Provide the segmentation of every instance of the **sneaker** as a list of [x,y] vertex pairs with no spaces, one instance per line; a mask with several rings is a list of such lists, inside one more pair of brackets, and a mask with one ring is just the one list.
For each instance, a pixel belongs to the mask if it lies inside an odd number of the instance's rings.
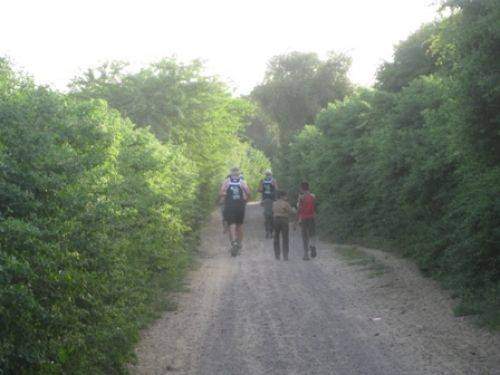
[[314,246],[310,246],[311,256],[313,258],[315,258],[317,255],[316,247]]
[[233,241],[231,242],[230,255],[234,257],[238,255],[238,246],[237,241]]

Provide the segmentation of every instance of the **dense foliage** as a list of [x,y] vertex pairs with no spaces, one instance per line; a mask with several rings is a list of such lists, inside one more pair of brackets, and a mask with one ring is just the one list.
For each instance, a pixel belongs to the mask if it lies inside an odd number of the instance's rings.
[[[231,97],[225,85],[213,77],[203,75],[203,66],[197,61],[187,64],[182,64],[172,59],[164,59],[136,72],[127,72],[127,64],[116,62],[106,64],[96,69],[90,69],[85,75],[74,80],[72,94],[80,98],[98,98],[105,99],[111,107],[117,109],[123,116],[131,119],[133,123],[141,127],[148,127],[162,142],[181,146],[187,157],[195,163],[198,176],[204,183],[200,192],[200,202],[212,202],[218,184],[232,164],[245,163],[239,156],[243,150],[247,150],[258,163],[247,163],[242,169],[253,187],[257,186],[260,175],[267,162],[261,152],[243,143],[245,128],[242,123],[249,123],[258,111],[246,100]],[[211,205],[199,208],[210,209]]]
[[499,95],[500,7],[497,0],[454,1],[447,4],[452,10],[449,17],[436,24],[425,26],[396,47],[394,62],[384,64],[379,71],[377,89],[360,89],[343,100],[331,104],[318,115],[314,125],[308,126],[296,136],[291,145],[287,170],[280,171],[294,185],[302,179],[309,179],[320,200],[320,224],[324,234],[342,241],[358,241],[400,249],[418,261],[422,269],[440,278],[463,299],[456,312],[462,314],[482,312],[492,326],[500,327],[500,150]]
[[397,45],[394,51],[394,57],[392,62],[384,62],[379,68],[377,74],[377,88],[387,91],[397,91],[406,86],[414,79],[422,75],[429,75],[437,70],[436,56],[428,52],[432,41],[432,37],[436,32],[438,24],[424,24],[419,30]]
[[[94,96],[90,85],[72,95],[64,95],[35,85],[28,79],[14,73],[5,60],[0,61],[0,373],[10,374],[37,373],[108,374],[125,372],[124,364],[132,358],[132,348],[140,329],[164,303],[164,291],[178,283],[196,245],[196,232],[204,212],[216,199],[210,194],[229,164],[240,163],[254,181],[267,165],[266,157],[236,138],[244,115],[220,84],[193,72],[183,82],[164,87],[162,80],[176,80],[174,70],[190,69],[168,60],[168,72],[146,70],[130,78],[134,85],[126,86],[127,76],[121,79],[122,86],[99,86],[103,93]],[[155,100],[141,102],[133,90],[145,90],[148,85],[158,87]],[[145,128],[139,128],[100,98],[106,98],[123,113],[143,126],[150,125],[162,142]],[[170,113],[171,107],[167,97],[175,97],[179,118]],[[141,119],[139,111],[138,107],[156,119]],[[126,98],[129,102],[117,105],[113,98]]]

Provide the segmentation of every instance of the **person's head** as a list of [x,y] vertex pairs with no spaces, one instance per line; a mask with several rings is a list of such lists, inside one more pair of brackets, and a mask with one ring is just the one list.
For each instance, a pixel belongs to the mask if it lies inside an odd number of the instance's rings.
[[240,177],[240,169],[237,167],[233,167],[232,169],[231,167],[230,173],[230,177],[236,179]]
[[303,182],[301,182],[300,186],[300,190],[301,192],[305,192],[309,191],[309,183],[305,181]]
[[273,177],[272,176],[272,171],[268,169],[268,170],[265,171],[265,176],[269,178]]
[[280,190],[279,192],[278,190],[276,194],[277,198],[277,199],[281,199],[286,200],[287,198],[287,192],[285,191]]

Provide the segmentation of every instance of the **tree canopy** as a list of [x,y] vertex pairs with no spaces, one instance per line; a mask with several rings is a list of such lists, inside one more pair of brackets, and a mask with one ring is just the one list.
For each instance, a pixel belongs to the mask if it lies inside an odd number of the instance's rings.
[[314,53],[293,52],[288,54],[275,56],[270,60],[265,76],[264,82],[252,90],[251,97],[258,102],[263,110],[278,126],[278,132],[279,146],[286,147],[294,135],[300,131],[305,125],[313,122],[316,114],[330,102],[344,98],[352,90],[352,86],[346,75],[351,63],[350,58],[345,55],[333,52],[328,55],[327,59],[323,61]]

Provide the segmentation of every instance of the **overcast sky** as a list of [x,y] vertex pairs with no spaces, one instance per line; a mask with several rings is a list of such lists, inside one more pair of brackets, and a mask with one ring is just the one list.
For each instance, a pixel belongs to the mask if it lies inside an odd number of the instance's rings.
[[393,45],[406,37],[423,23],[437,18],[435,0],[251,0],[2,0],[0,24],[0,56],[9,56],[20,69],[34,76],[37,82],[63,89],[73,77],[89,67],[94,67],[105,61],[117,59],[130,61],[137,67],[166,56],[175,56],[184,62],[198,57],[205,61],[209,73],[219,75],[238,93],[247,93],[262,80],[267,61],[273,56],[293,51],[317,52],[322,58],[330,49],[344,52],[354,58],[350,76],[355,83],[366,85],[373,83],[375,70],[382,61],[391,59]]

